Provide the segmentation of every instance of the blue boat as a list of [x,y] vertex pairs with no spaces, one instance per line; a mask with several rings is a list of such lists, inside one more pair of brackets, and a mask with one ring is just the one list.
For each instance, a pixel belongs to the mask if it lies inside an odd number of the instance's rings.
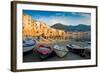
[[23,41],[23,52],[26,52],[32,50],[35,46],[36,48],[36,40],[32,38],[24,38]]

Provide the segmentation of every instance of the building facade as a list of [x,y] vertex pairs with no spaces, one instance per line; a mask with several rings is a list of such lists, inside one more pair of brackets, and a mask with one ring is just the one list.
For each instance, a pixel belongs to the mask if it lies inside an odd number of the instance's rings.
[[23,20],[22,22],[23,24],[23,37],[29,37],[27,36],[36,37],[43,37],[45,39],[60,40],[90,40],[91,36],[91,33],[89,32],[68,32],[70,31],[66,32],[63,30],[56,29],[52,28],[46,24],[42,22],[34,20],[33,20],[31,16],[23,14],[23,18],[22,16]]

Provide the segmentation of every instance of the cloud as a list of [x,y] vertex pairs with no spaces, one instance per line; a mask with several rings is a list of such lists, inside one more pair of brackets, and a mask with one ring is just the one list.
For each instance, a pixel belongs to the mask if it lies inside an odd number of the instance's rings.
[[87,13],[71,12],[59,12],[51,13],[51,15],[49,11],[49,15],[47,15],[48,13],[46,15],[44,14],[42,15],[41,13],[41,15],[37,13],[36,15],[35,13],[33,17],[32,15],[33,19],[35,19],[39,21],[43,22],[49,25],[50,26],[51,26],[57,23],[61,23],[65,25],[74,25],[83,24],[90,25],[91,23],[91,14]]
[[62,16],[53,16],[47,17],[43,16],[38,19],[38,20],[47,24],[50,26],[51,26],[57,23],[61,23],[65,25],[73,25],[84,24],[88,25],[91,24],[91,20],[90,17],[89,17],[86,15],[81,15],[85,17],[81,18],[73,18]]

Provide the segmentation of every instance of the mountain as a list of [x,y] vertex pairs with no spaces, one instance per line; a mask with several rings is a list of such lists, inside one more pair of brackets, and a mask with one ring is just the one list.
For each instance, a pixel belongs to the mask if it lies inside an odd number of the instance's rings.
[[64,30],[69,28],[66,27],[68,26],[60,23],[57,23],[51,26],[53,28],[60,29]]
[[53,25],[50,27],[57,29],[59,29],[67,31],[71,31],[75,32],[82,31],[80,32],[90,31],[91,30],[91,26],[89,25],[81,24],[75,25],[77,26],[70,25],[66,25],[59,23],[57,23]]

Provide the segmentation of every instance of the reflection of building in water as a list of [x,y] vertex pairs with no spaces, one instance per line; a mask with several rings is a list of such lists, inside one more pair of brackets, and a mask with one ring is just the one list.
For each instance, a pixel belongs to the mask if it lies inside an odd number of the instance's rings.
[[44,23],[39,21],[33,20],[31,16],[23,14],[23,18],[22,16],[23,20],[23,23],[22,21],[23,25],[23,36],[28,37],[28,36],[35,37],[40,37],[40,36],[46,39],[52,39],[56,40],[57,39],[61,39],[59,40],[63,39],[66,40],[64,39],[68,40],[72,39],[70,40],[77,39],[90,39],[90,32],[66,32],[63,30],[56,29],[52,28]]
[[72,40],[90,40],[91,36],[91,35],[90,31],[86,32],[66,32],[65,39]]

